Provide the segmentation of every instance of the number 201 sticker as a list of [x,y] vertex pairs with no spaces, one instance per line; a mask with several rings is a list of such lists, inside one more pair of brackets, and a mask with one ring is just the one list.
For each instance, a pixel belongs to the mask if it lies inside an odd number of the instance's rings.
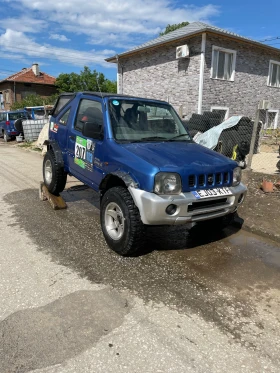
[[87,143],[86,139],[80,138],[82,137],[77,136],[76,138],[75,149],[75,158],[81,159],[84,160],[86,159],[86,149]]

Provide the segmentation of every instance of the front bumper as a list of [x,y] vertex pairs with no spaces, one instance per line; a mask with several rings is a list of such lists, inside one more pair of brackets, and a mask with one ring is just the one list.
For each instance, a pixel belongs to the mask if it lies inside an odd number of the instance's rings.
[[[180,195],[164,196],[131,187],[128,188],[139,211],[143,223],[149,225],[175,225],[201,221],[223,216],[236,211],[238,206],[242,203],[246,195],[247,190],[246,186],[241,183],[237,186],[228,188],[232,191],[232,195],[220,197],[212,197],[199,200],[190,192],[186,193],[181,193]],[[166,208],[172,204],[177,206],[176,211],[173,215],[169,215],[166,211]]]

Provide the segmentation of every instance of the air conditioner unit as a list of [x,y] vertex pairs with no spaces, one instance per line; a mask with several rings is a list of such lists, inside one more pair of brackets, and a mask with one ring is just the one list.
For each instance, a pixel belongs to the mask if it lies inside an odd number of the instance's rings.
[[189,49],[188,45],[184,45],[176,47],[176,59],[189,57]]

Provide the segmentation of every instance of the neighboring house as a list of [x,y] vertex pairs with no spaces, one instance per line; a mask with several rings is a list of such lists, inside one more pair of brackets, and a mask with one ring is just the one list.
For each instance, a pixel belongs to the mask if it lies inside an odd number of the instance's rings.
[[49,75],[43,72],[39,71],[39,64],[34,64],[29,68],[24,68],[19,72],[1,81],[0,82],[0,93],[3,97],[3,109],[10,110],[11,105],[15,102],[19,102],[27,96],[31,94],[39,95],[43,97],[48,97],[56,93],[57,93],[57,88],[54,86],[56,78]]
[[[255,118],[257,104],[262,100],[268,100],[271,104],[270,110],[261,110],[261,118],[269,127],[276,128],[280,106],[280,50],[275,48],[222,29],[200,22],[194,22],[184,27],[157,38],[118,55],[106,59],[107,62],[117,63],[118,67],[118,92],[126,94],[167,100],[176,108],[182,117],[188,117],[193,113],[201,114],[205,111],[221,111],[227,117],[235,114],[239,114]],[[182,53],[186,52],[188,57],[182,58]],[[185,46],[178,51],[178,46]]]

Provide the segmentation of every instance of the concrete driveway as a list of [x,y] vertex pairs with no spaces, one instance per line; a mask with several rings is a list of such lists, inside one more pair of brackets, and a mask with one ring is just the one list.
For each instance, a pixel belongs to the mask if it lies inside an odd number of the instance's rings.
[[48,203],[39,200],[38,190],[41,179],[42,158],[39,153],[34,153],[0,142],[0,295],[0,373],[28,372],[45,373],[127,372],[131,373],[168,372],[280,372],[279,348],[280,340],[279,316],[280,294],[280,245],[233,227],[219,235],[208,232],[194,232],[191,238],[185,228],[150,229],[150,242],[142,256],[134,258],[122,258],[110,250],[103,239],[99,223],[98,196],[89,189],[72,188],[76,183],[71,178],[63,195],[68,205],[68,210],[53,211]]

